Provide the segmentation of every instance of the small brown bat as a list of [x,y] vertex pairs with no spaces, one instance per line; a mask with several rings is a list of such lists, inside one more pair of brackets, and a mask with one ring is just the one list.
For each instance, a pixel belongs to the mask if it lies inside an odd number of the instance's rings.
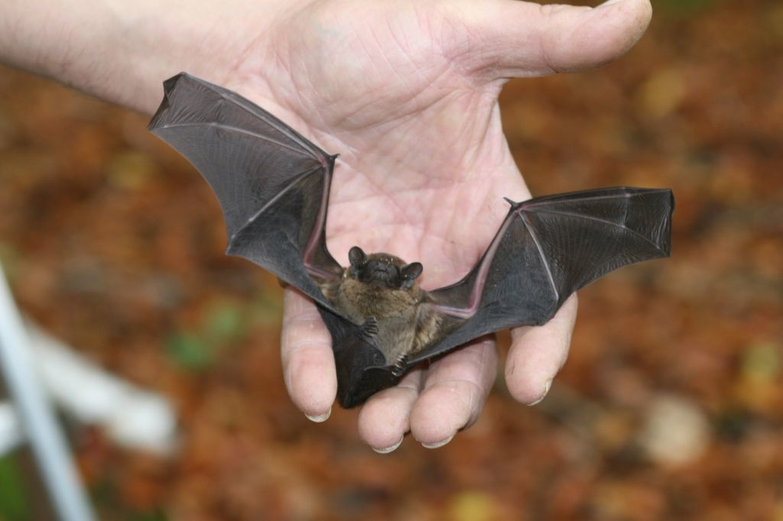
[[442,332],[439,328],[441,321],[436,313],[432,313],[427,305],[433,303],[428,293],[419,286],[416,281],[423,271],[423,265],[418,262],[407,264],[400,258],[386,253],[376,253],[368,255],[356,245],[349,252],[350,267],[345,268],[339,280],[326,285],[324,293],[338,311],[354,323],[362,325],[364,335],[375,340],[387,360],[393,361],[399,372],[403,370],[406,357],[420,351]]
[[327,251],[325,233],[329,194],[336,155],[328,154],[268,112],[238,94],[183,73],[164,82],[165,97],[148,128],[182,153],[202,174],[219,198],[229,237],[227,253],[249,259],[314,299],[332,337],[338,380],[338,401],[346,408],[363,403],[370,395],[397,383],[405,371],[420,362],[450,351],[479,336],[519,325],[544,325],[573,292],[614,269],[636,262],[670,255],[671,219],[674,203],[671,190],[618,187],[540,197],[517,203],[509,200],[510,211],[478,263],[463,279],[447,287],[425,292],[416,282],[424,267],[418,262],[409,263],[386,253],[365,254],[358,246],[349,251],[349,267],[343,268]]

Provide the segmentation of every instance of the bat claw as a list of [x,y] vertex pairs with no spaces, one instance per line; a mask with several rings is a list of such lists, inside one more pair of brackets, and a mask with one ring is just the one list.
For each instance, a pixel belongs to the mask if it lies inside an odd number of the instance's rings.
[[379,333],[379,328],[377,319],[374,317],[368,317],[362,325],[362,334],[367,337],[371,338],[375,336]]
[[392,375],[396,377],[400,376],[405,372],[406,368],[407,359],[407,355],[403,354],[398,357],[392,369]]

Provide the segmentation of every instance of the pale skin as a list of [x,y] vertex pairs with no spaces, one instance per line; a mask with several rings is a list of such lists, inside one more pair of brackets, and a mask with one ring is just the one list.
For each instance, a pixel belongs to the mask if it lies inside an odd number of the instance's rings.
[[[649,0],[618,0],[593,8],[538,4],[508,0],[356,0],[290,1],[269,0],[121,2],[106,0],[5,0],[0,6],[0,61],[56,79],[102,98],[151,114],[162,96],[161,81],[183,70],[237,91],[270,110],[331,153],[340,153],[333,185],[327,235],[329,248],[340,264],[347,265],[347,251],[356,244],[368,252],[385,251],[425,266],[420,282],[428,290],[460,279],[478,259],[508,210],[503,196],[519,201],[530,196],[503,136],[497,97],[506,80],[596,68],[622,55],[641,37],[651,17]],[[377,452],[394,451],[407,432],[426,447],[440,447],[478,419],[497,373],[498,355],[494,339],[488,336],[406,375],[400,385],[373,396],[358,412],[360,437]],[[313,421],[327,420],[336,394],[336,378],[329,334],[310,300],[291,288],[285,289],[282,343],[283,372],[292,401]],[[505,381],[511,396],[525,404],[542,400],[566,358],[576,315],[576,298],[572,296],[547,325],[512,329],[512,345],[506,360]]]

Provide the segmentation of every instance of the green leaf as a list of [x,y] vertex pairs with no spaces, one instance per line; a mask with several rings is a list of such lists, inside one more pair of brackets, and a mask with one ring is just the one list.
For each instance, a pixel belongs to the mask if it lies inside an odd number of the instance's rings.
[[130,517],[131,521],[167,521],[168,518],[164,512],[160,510],[155,510],[149,512],[139,513],[135,514]]
[[25,488],[23,478],[14,461],[10,456],[0,457],[0,518],[4,521],[20,521],[29,519],[29,512],[27,504],[28,499]]
[[170,358],[179,366],[187,370],[194,371],[200,371],[209,367],[214,360],[214,354],[206,342],[196,335],[191,333],[177,332],[170,336],[166,343],[166,351]]
[[256,324],[263,327],[279,326],[282,319],[282,300],[279,294],[273,292],[265,291],[259,294],[252,302],[251,307],[252,320]]
[[239,306],[229,302],[221,302],[212,305],[208,311],[204,331],[206,337],[212,342],[221,343],[235,339],[243,335],[246,329],[246,325],[242,311]]
[[652,7],[657,10],[659,9],[665,14],[681,17],[692,17],[703,13],[705,11],[717,7],[721,0],[655,0]]

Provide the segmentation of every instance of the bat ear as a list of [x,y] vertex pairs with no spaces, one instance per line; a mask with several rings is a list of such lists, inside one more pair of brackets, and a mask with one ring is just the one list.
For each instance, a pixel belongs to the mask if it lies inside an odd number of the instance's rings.
[[366,262],[367,256],[363,250],[357,246],[355,246],[350,249],[349,254],[349,260],[351,267],[355,268],[359,268]]
[[408,264],[404,265],[401,269],[401,273],[404,279],[409,283],[408,286],[412,285],[415,280],[422,274],[423,270],[423,265],[418,262]]

